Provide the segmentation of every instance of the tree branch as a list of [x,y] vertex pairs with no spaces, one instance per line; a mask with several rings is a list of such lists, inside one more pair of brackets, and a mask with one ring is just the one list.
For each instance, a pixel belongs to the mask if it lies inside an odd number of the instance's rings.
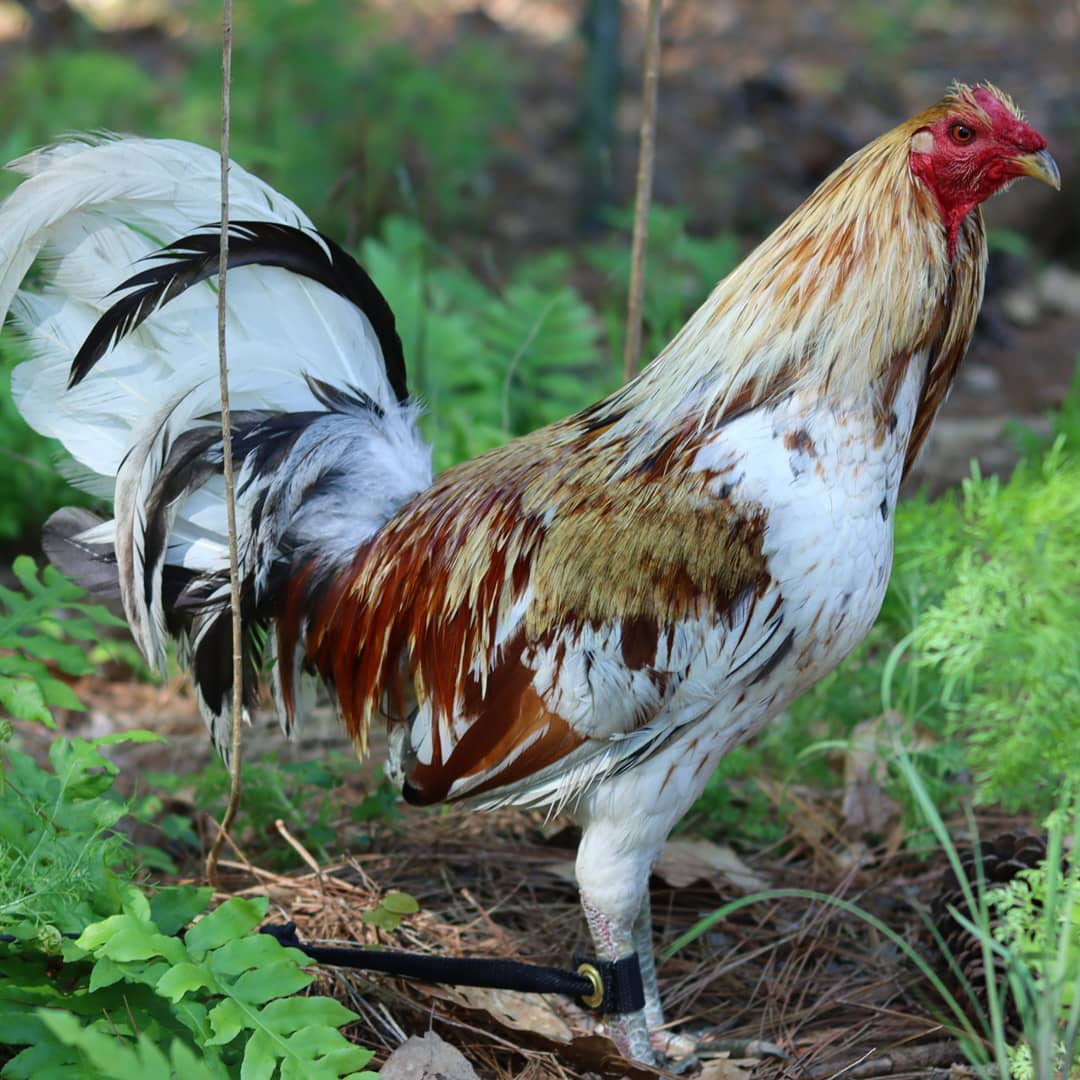
[[241,728],[243,712],[243,653],[234,479],[231,440],[226,333],[226,297],[229,244],[229,188],[232,33],[232,0],[223,0],[221,174],[221,214],[218,280],[218,340],[223,462],[230,570],[230,593],[233,673],[230,771],[231,781],[229,801],[206,862],[207,877],[212,884],[217,885],[218,861],[226,836],[238,809],[241,791]]
[[631,273],[624,350],[624,381],[631,379],[639,368],[642,334],[642,316],[648,231],[648,217],[651,200],[655,155],[655,126],[659,73],[661,0],[648,0],[642,101],[642,109],[631,263]]

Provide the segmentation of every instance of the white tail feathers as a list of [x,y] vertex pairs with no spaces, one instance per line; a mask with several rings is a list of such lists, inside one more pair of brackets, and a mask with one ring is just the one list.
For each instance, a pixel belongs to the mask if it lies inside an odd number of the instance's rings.
[[[228,641],[227,554],[219,424],[216,269],[220,179],[218,154],[186,142],[108,138],[66,143],[26,156],[10,166],[28,177],[0,209],[0,314],[11,310],[32,358],[14,371],[13,390],[19,409],[34,429],[60,440],[76,462],[79,484],[114,499],[114,520],[72,535],[72,515],[57,523],[61,538],[50,550],[69,552],[75,571],[89,556],[115,558],[119,589],[136,641],[150,662],[162,667],[170,636],[187,649],[201,701],[219,748],[228,744],[228,662],[216,654]],[[230,220],[237,224],[231,247],[227,333],[245,616],[254,625],[272,622],[276,594],[294,566],[316,562],[328,572],[350,558],[400,505],[430,482],[430,452],[415,430],[416,410],[406,399],[404,368],[392,315],[374,285],[343,251],[316,233],[301,209],[237,165],[230,170]],[[43,271],[35,292],[21,287],[35,261]],[[144,280],[114,293],[135,274]],[[76,386],[67,387],[77,354]]]

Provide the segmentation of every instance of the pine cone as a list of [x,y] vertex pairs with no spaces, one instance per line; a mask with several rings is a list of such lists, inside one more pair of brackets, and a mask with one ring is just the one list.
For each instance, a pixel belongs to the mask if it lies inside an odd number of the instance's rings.
[[[931,905],[931,918],[941,940],[939,948],[954,960],[957,970],[947,964],[940,972],[943,981],[963,1009],[976,1021],[977,1014],[970,995],[973,994],[984,1014],[988,1014],[987,975],[982,943],[950,913],[950,907],[970,921],[977,922],[954,870],[950,867],[944,873],[939,891]],[[1009,832],[980,842],[978,850],[969,850],[961,855],[961,868],[977,902],[979,875],[977,860],[981,861],[984,885],[987,890],[1010,883],[1022,870],[1030,869],[1046,859],[1047,847],[1045,837],[1025,832]],[[1019,1030],[1021,1020],[1011,993],[1005,1001],[1005,1020],[1010,1029]],[[1000,956],[992,954],[993,978],[1000,987],[1005,974],[1005,962]],[[989,929],[992,934],[996,928],[997,920],[991,915]]]

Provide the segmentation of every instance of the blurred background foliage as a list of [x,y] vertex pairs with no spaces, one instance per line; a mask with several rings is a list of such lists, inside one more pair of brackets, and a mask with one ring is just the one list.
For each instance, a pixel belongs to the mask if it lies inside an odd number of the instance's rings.
[[[385,212],[405,208],[435,223],[466,215],[468,188],[495,153],[494,132],[513,117],[513,73],[496,45],[464,41],[432,59],[394,37],[370,5],[339,0],[285,0],[270,5],[241,0],[233,5],[236,40],[233,65],[232,141],[234,157],[309,208],[322,229],[340,236],[360,217],[367,232]],[[219,138],[221,98],[220,4],[210,0],[156,6],[161,14],[138,32],[100,31],[88,17],[102,10],[134,14],[147,5],[77,3],[67,10],[69,25],[55,45],[15,52],[3,83],[9,118],[2,147],[6,159],[67,132],[109,130],[216,143]],[[59,4],[26,5],[25,9],[58,8]]]
[[[440,468],[578,409],[617,386],[622,345],[641,39],[641,5],[617,0],[550,0],[525,6],[503,0],[415,0],[399,5],[380,0],[235,0],[232,114],[233,157],[302,204],[321,228],[357,251],[397,311],[415,393],[429,404],[427,423]],[[665,13],[661,123],[645,309],[645,358],[659,350],[717,279],[839,160],[900,116],[935,96],[952,76],[999,79],[1050,121],[1065,177],[1080,121],[1080,96],[1024,50],[1052,30],[1064,45],[1080,36],[1079,17],[1066,5],[1043,4],[1019,17],[1004,2],[985,5],[986,21],[963,3],[837,6],[819,2],[796,14],[771,1],[752,6],[732,0],[703,8],[671,3]],[[4,0],[0,5],[0,78],[7,121],[0,133],[0,156],[9,159],[68,131],[115,130],[217,143],[220,129],[220,5],[214,0]],[[0,400],[0,516],[0,541],[26,542],[65,493],[52,468],[52,451],[21,425],[4,390]],[[1071,233],[1072,210],[1020,187],[1004,216],[991,218],[996,275],[1011,286]],[[986,54],[1009,28],[1026,29],[1013,51]],[[5,385],[18,347],[1,340],[0,365]],[[960,36],[970,45],[960,57],[941,47]],[[1080,284],[1065,290],[1080,324]],[[967,472],[963,451],[955,455],[950,480]]]

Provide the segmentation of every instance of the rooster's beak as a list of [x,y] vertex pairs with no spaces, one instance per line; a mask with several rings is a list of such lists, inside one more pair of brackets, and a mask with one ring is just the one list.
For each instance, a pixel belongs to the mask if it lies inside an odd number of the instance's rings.
[[1061,186],[1059,169],[1052,156],[1045,149],[1041,151],[1021,154],[1012,159],[1013,163],[1017,166],[1021,174],[1041,181],[1059,191]]

